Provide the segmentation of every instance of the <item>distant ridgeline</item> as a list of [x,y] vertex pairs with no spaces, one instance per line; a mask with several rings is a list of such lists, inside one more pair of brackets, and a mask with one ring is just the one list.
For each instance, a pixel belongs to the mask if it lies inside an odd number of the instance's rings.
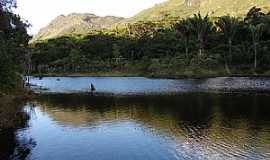
[[270,10],[270,0],[170,0],[163,3],[155,5],[154,7],[147,9],[143,11],[131,18],[126,20],[127,22],[144,21],[148,21],[159,20],[169,16],[174,17],[185,18],[191,16],[196,13],[201,12],[203,15],[208,14],[213,17],[221,16],[229,14],[229,15],[243,17],[248,11],[248,10],[254,6],[260,7],[264,10]]
[[41,29],[38,34],[34,37],[33,41],[37,40],[41,40],[53,38],[63,36],[67,34],[86,34],[90,31],[95,30],[105,29],[109,28],[116,23],[119,22],[125,18],[111,16],[101,17],[97,16],[93,14],[86,13],[84,14],[74,13],[66,16],[62,15],[61,15],[56,18],[47,26]]
[[151,8],[144,10],[133,17],[127,19],[109,16],[105,17],[99,17],[92,14],[73,14],[65,16],[59,16],[46,27],[41,30],[37,36],[35,36],[32,45],[32,53],[33,72],[38,73],[70,73],[79,72],[109,74],[113,72],[125,75],[135,73],[140,75],[151,74],[155,75],[158,73],[164,75],[199,75],[203,74],[212,75],[237,74],[252,74],[257,73],[270,75],[270,0],[169,0]]
[[47,26],[41,29],[38,34],[34,37],[32,41],[48,39],[70,34],[86,34],[94,30],[106,29],[121,25],[128,23],[134,23],[140,21],[158,21],[168,17],[174,17],[183,18],[191,16],[196,13],[201,12],[203,15],[208,14],[212,17],[220,16],[229,14],[232,16],[238,16],[243,17],[248,11],[248,10],[254,6],[260,7],[265,11],[270,9],[270,1],[268,0],[207,0],[170,0],[163,3],[155,5],[154,7],[145,10],[141,12],[133,17],[126,19],[119,17],[110,16],[102,17],[97,16],[93,14],[86,13],[84,14],[74,13],[66,16],[62,15],[59,16],[55,19]]

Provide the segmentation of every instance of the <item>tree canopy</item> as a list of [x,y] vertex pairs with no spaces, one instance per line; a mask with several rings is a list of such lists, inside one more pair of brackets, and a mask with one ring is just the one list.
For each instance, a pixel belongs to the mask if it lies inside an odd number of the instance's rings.
[[[253,7],[247,14],[245,18],[239,18],[227,15],[222,17],[210,18],[206,15],[198,13],[191,17],[184,19],[178,19],[166,17],[166,19],[154,22],[141,21],[136,23],[118,26],[113,29],[105,29],[98,31],[94,31],[86,35],[71,35],[38,42],[32,44],[34,72],[41,71],[44,73],[53,72],[91,72],[110,69],[112,71],[117,70],[122,65],[126,66],[124,69],[134,70],[134,67],[141,65],[137,69],[145,73],[158,72],[163,70],[169,74],[185,74],[186,70],[194,70],[199,71],[203,69],[208,70],[216,70],[221,67],[221,73],[231,74],[231,73],[252,73],[256,72],[261,73],[267,72],[270,65],[269,45],[270,35],[269,29],[270,19],[270,15],[264,12],[259,8]],[[249,26],[255,26],[262,23],[265,27],[261,32],[259,40],[253,33],[254,29]],[[123,63],[114,64],[116,57],[121,57]],[[256,40],[256,50],[256,56],[255,55],[254,40]],[[254,66],[256,57],[256,67]],[[73,64],[76,60],[76,65]]]
[[0,90],[10,90],[14,89],[17,85],[18,81],[20,78],[18,75],[22,74],[25,67],[25,56],[28,52],[27,48],[28,46],[28,41],[30,40],[30,36],[27,34],[27,30],[28,24],[23,22],[19,16],[13,13],[10,8],[15,7],[16,1],[8,0],[1,0],[0,5],[0,78]]

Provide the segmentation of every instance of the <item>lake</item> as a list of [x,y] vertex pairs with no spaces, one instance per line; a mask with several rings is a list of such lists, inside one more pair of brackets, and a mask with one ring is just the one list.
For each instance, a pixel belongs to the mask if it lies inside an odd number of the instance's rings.
[[[78,77],[74,78],[62,77],[49,77],[41,79],[32,78],[33,90],[44,93],[24,105],[25,111],[30,114],[29,126],[19,130],[15,133],[18,141],[29,141],[34,145],[26,158],[32,160],[57,160],[61,159],[70,160],[140,160],[144,159],[151,160],[213,159],[270,159],[270,96],[267,92],[267,79],[242,78],[196,79],[178,80],[152,79],[136,77],[117,78],[113,77]],[[93,95],[87,94],[89,82],[95,84],[97,92],[110,93],[110,95]],[[246,92],[261,88],[264,87],[264,93],[252,92]],[[237,85],[236,81],[244,81],[245,87]],[[215,83],[215,88],[210,87],[209,81]],[[47,90],[38,90],[39,85]],[[225,88],[233,83],[232,88]]]
[[172,94],[196,92],[234,92],[257,91],[261,92],[263,91],[270,92],[270,78],[254,77],[220,77],[214,78],[192,79],[157,79],[141,77],[45,77],[41,78],[35,77],[30,77],[30,82],[32,85],[32,89],[37,93],[76,93],[89,92],[91,83],[95,86],[97,93],[109,94],[118,95],[139,95],[168,94]]

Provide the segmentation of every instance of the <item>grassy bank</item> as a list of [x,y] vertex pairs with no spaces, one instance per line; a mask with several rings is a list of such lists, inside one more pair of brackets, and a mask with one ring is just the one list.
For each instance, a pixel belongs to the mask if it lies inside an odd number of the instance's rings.
[[47,70],[43,72],[38,73],[34,73],[33,76],[53,76],[51,77],[60,76],[65,76],[78,77],[83,76],[108,77],[106,76],[115,77],[135,77],[139,76],[157,78],[202,78],[211,77],[234,76],[257,76],[266,77],[270,76],[270,72],[265,68],[260,68],[255,71],[251,66],[230,66],[230,72],[227,71],[224,66],[220,65],[211,64],[207,65],[191,65],[183,64],[183,61],[172,58],[168,60],[161,60],[155,59],[146,61],[142,61],[126,62],[122,64],[118,64],[100,63],[99,66],[92,66],[91,65],[92,69],[84,68],[80,68],[72,70],[66,70],[64,71],[59,68],[54,68],[54,70]]

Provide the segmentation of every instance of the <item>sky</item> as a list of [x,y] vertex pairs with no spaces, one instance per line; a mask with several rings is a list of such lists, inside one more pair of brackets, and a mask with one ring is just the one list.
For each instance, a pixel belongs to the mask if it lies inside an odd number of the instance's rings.
[[66,15],[72,13],[91,13],[95,14],[99,16],[106,16],[108,15],[126,17],[130,17],[138,13],[144,9],[154,6],[154,5],[165,1],[167,0],[17,0],[17,7],[16,12],[23,18],[29,22],[33,26],[28,30],[32,34],[36,34],[41,28],[46,26],[49,22],[61,14]]

